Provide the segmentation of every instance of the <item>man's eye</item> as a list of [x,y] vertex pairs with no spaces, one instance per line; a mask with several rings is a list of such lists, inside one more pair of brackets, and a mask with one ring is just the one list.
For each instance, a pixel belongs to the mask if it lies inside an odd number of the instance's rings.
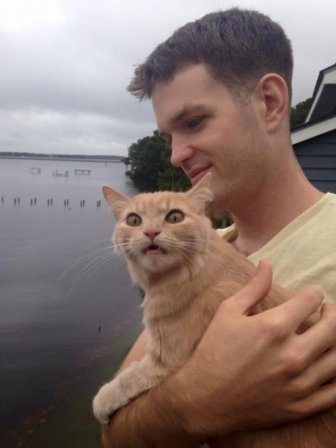
[[178,223],[184,220],[184,214],[180,210],[174,209],[169,212],[166,217],[166,221],[170,223]]
[[203,116],[199,116],[201,117],[198,117],[188,120],[187,125],[189,129],[192,129],[196,127],[203,121],[204,117]]
[[126,221],[127,225],[134,227],[139,226],[142,222],[142,220],[140,216],[134,213],[131,213],[127,216]]

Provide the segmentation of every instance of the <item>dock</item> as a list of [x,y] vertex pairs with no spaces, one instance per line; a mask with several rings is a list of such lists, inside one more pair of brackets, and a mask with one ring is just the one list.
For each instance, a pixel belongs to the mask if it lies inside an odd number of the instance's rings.
[[39,174],[41,173],[41,169],[42,168],[38,167],[32,166],[34,167],[31,167],[29,171],[30,171],[31,174]]
[[65,171],[63,172],[56,170],[54,170],[52,174],[55,177],[69,177],[69,171]]
[[74,172],[75,175],[90,175],[91,173],[91,169],[75,169]]

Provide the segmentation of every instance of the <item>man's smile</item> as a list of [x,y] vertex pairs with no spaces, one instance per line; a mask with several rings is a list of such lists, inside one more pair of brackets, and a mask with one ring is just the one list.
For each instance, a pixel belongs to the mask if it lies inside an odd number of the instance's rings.
[[189,170],[185,170],[187,175],[189,178],[192,184],[193,185],[197,184],[205,175],[210,170],[211,166],[211,164],[208,165],[203,167],[196,167]]

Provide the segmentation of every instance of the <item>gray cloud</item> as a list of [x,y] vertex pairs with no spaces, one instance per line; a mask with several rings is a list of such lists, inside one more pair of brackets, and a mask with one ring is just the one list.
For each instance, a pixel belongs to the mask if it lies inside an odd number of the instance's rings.
[[[7,19],[0,22],[0,54],[1,66],[0,89],[0,151],[14,150],[23,151],[77,153],[105,153],[126,154],[128,146],[134,141],[152,132],[156,126],[150,104],[139,104],[125,90],[133,72],[134,65],[140,63],[153,48],[179,26],[208,12],[233,6],[231,1],[188,0],[180,1],[126,0],[119,2],[112,0],[98,0],[94,2],[87,0],[25,0],[26,11],[17,10],[12,23]],[[307,1],[300,0],[276,2],[239,0],[234,3],[239,6],[256,8],[280,22],[292,40],[295,60],[294,85],[294,104],[311,96],[319,70],[336,62],[334,49],[335,33],[334,21],[336,6],[333,0]],[[45,4],[52,2],[54,15],[43,18],[47,10]],[[35,7],[35,19],[28,20],[34,8],[27,9],[30,3]],[[0,17],[2,5],[10,3],[6,0],[0,0]]]

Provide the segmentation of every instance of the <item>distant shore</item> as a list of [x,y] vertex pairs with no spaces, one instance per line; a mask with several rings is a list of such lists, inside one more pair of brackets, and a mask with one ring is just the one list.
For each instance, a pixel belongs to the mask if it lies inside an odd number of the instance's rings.
[[17,152],[0,152],[0,158],[11,159],[20,159],[43,160],[54,160],[77,161],[104,162],[115,163],[123,163],[125,158],[126,157],[115,155],[86,155],[64,154],[49,154],[39,153]]

